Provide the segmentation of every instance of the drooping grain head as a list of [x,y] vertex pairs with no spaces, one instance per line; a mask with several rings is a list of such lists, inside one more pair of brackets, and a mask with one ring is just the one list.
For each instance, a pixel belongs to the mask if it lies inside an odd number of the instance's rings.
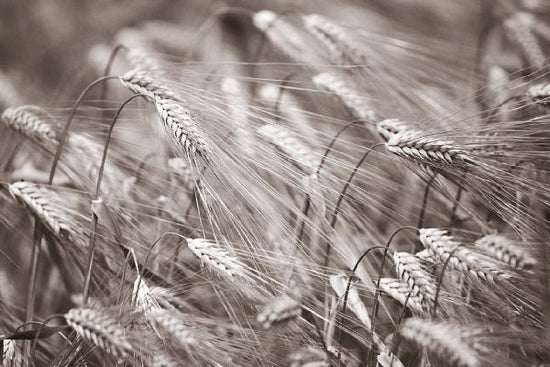
[[101,309],[83,308],[74,308],[64,315],[68,325],[73,328],[80,337],[90,342],[116,358],[129,358],[133,353],[133,348],[127,336],[127,331],[120,325],[116,319]]
[[419,260],[414,256],[405,252],[395,252],[393,256],[396,267],[396,271],[402,281],[408,285],[411,292],[411,296],[419,299],[424,309],[428,310],[432,307],[435,297],[436,292],[435,279],[425,270],[421,266]]
[[35,114],[29,108],[39,108],[34,106],[21,106],[16,108],[12,107],[6,109],[2,114],[0,118],[2,123],[25,136],[27,138],[43,146],[51,148],[57,143],[56,134],[51,125]]
[[455,269],[461,272],[465,275],[469,275],[481,280],[493,281],[496,279],[506,279],[510,278],[511,274],[498,266],[498,264],[490,262],[489,259],[467,247],[463,247],[461,242],[457,241],[452,237],[447,235],[447,231],[435,228],[425,228],[419,230],[419,237],[423,245],[428,249],[432,250],[436,259],[443,263],[448,261],[450,268]]
[[190,250],[195,254],[197,258],[209,268],[219,274],[230,278],[238,276],[244,275],[244,266],[236,257],[232,255],[225,249],[219,246],[218,244],[206,239],[198,238],[193,239],[187,239],[187,243]]
[[475,245],[488,255],[505,263],[516,269],[532,269],[537,263],[536,259],[531,256],[528,251],[523,248],[514,241],[502,235],[487,235],[475,241]]
[[175,92],[161,83],[164,83],[159,78],[155,78],[153,74],[149,71],[140,69],[134,69],[129,71],[125,74],[119,77],[120,82],[127,88],[134,93],[138,94],[142,94],[147,96],[154,100],[158,98],[167,99],[179,100]]
[[259,134],[269,141],[285,154],[293,161],[297,163],[306,174],[311,174],[315,172],[319,164],[320,160],[318,156],[314,153],[312,149],[295,134],[290,130],[278,125],[267,124],[262,126],[258,129]]
[[387,150],[397,155],[417,162],[423,164],[436,164],[445,165],[470,164],[474,165],[475,163],[468,155],[466,151],[456,146],[453,141],[445,141],[427,137],[420,131],[414,130],[405,130],[391,136],[385,144]]
[[401,326],[400,333],[403,337],[412,341],[431,352],[437,355],[445,361],[452,365],[467,367],[476,367],[481,366],[479,358],[471,340],[469,332],[452,324],[443,322],[432,322],[417,318],[408,318]]
[[406,302],[408,308],[419,313],[424,313],[424,309],[422,305],[422,299],[416,295],[412,295],[412,292],[408,284],[403,281],[398,279],[388,278],[380,278],[380,289],[398,302],[404,306]]
[[157,111],[163,122],[164,127],[176,141],[183,148],[186,153],[192,156],[196,153],[206,159],[209,155],[209,147],[199,125],[201,119],[197,112],[191,110],[171,99],[155,98],[155,103]]
[[380,120],[378,114],[369,105],[368,100],[364,97],[350,85],[350,82],[345,80],[334,73],[321,73],[312,78],[313,82],[321,89],[326,90],[339,98],[342,102],[352,113],[356,117],[368,123],[375,123]]
[[365,55],[361,52],[361,48],[349,37],[349,32],[344,29],[323,16],[315,14],[303,16],[303,21],[306,28],[312,34],[323,44],[329,53],[331,61],[337,64],[365,65],[366,61]]
[[69,235],[71,231],[71,219],[69,214],[63,210],[62,200],[56,192],[46,187],[32,183],[20,181],[8,185],[9,191],[14,198],[24,206],[43,224],[57,237],[65,237]]
[[270,328],[273,324],[280,323],[294,319],[301,315],[301,303],[286,294],[282,294],[274,299],[274,300],[267,305],[257,317],[257,321],[262,324],[265,329]]
[[193,329],[188,326],[182,318],[184,316],[176,311],[172,311],[161,309],[154,309],[149,314],[151,318],[159,328],[160,328],[172,338],[179,345],[185,347],[189,347],[195,344],[197,340],[194,335]]

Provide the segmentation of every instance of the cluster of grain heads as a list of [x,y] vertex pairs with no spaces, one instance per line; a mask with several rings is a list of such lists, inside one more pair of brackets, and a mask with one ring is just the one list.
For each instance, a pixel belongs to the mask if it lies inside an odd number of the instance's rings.
[[9,191],[14,198],[28,209],[38,221],[46,226],[53,234],[59,238],[69,235],[71,231],[71,219],[69,214],[64,210],[63,201],[55,191],[47,187],[27,182],[22,181],[13,183],[8,186]]
[[465,150],[455,145],[453,141],[440,140],[435,138],[429,137],[421,131],[415,130],[405,130],[391,136],[385,144],[388,151],[405,158],[423,164],[428,164],[450,165],[465,164],[476,165],[475,161],[471,159]]
[[188,247],[199,260],[214,272],[222,276],[231,278],[245,275],[245,266],[233,255],[226,249],[219,246],[219,244],[206,239],[198,238],[187,239],[187,243]]
[[50,124],[45,121],[32,110],[39,110],[39,107],[35,106],[20,106],[7,108],[0,117],[1,122],[12,129],[20,133],[24,136],[36,143],[42,146],[51,148],[56,142],[56,133]]
[[445,322],[432,322],[418,318],[410,318],[404,321],[400,329],[400,333],[402,336],[441,358],[446,364],[451,365],[465,367],[481,367],[482,365],[474,344],[470,336],[471,332],[455,325]]
[[172,99],[159,98],[155,98],[155,103],[157,111],[163,122],[164,126],[181,147],[185,153],[192,157],[196,153],[204,158],[208,158],[209,147],[203,134],[200,130],[197,119],[200,118],[197,113],[185,107]]
[[380,118],[374,109],[369,105],[368,100],[352,87],[351,82],[336,74],[327,72],[315,75],[312,79],[319,89],[324,90],[333,94],[341,100],[341,101],[355,117],[365,122],[373,124],[377,122]]
[[419,237],[423,245],[428,249],[432,250],[436,258],[441,262],[448,262],[450,268],[457,270],[476,279],[488,281],[494,281],[498,279],[509,279],[511,274],[501,267],[496,263],[491,262],[489,258],[485,257],[480,253],[476,252],[469,248],[465,247],[459,242],[452,237],[447,235],[447,231],[435,228],[425,228],[419,230]]
[[68,311],[65,315],[66,323],[83,339],[93,344],[114,357],[118,359],[126,359],[132,356],[134,349],[128,337],[126,329],[120,325],[119,321],[105,310],[92,308],[75,308]]
[[266,124],[257,129],[259,134],[274,145],[286,155],[287,155],[289,159],[297,164],[305,173],[309,175],[315,172],[319,164],[320,159],[309,146],[290,130],[282,126],[278,125]]
[[290,321],[300,316],[302,310],[300,301],[297,300],[286,294],[282,294],[274,298],[269,304],[268,303],[265,307],[257,316],[257,321],[266,329],[270,328],[272,325]]
[[487,235],[475,241],[475,246],[482,250],[485,254],[503,262],[515,269],[530,269],[534,267],[537,262],[531,255],[528,250],[506,236],[500,235]]
[[380,289],[384,292],[389,296],[398,302],[402,305],[405,305],[410,309],[420,314],[424,312],[424,309],[421,302],[422,298],[417,295],[413,295],[413,291],[410,289],[409,284],[399,279],[389,278],[380,278]]
[[420,302],[424,310],[429,311],[433,306],[436,293],[436,282],[432,275],[425,270],[421,265],[419,259],[412,255],[406,252],[395,252],[393,256],[396,268],[396,271],[402,281],[407,284],[413,298],[414,302]]

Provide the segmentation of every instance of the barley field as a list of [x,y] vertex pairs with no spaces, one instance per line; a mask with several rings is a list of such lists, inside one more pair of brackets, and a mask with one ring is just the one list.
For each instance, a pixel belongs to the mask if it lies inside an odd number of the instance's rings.
[[550,0],[156,0],[0,0],[0,338],[2,366],[423,367],[550,366]]

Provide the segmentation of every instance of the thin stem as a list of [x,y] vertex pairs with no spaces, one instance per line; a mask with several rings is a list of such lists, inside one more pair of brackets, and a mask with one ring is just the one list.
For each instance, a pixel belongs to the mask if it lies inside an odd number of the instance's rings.
[[444,275],[450,261],[454,254],[458,249],[460,247],[464,245],[461,243],[457,245],[453,248],[453,249],[449,254],[447,259],[446,259],[438,278],[437,283],[432,313],[432,317],[435,318],[436,316],[438,301],[441,285],[443,278]]
[[[25,322],[30,322],[34,317],[34,312],[36,293],[36,288],[38,267],[41,253],[40,248],[43,234],[42,232],[42,228],[38,220],[35,220],[33,245],[31,255],[31,261],[29,271],[29,282],[25,318]],[[23,355],[30,357],[29,343],[25,342],[24,345]]]
[[[384,145],[384,143],[378,143],[368,148],[367,152],[363,155],[354,168],[352,172],[348,178],[337,200],[336,205],[331,217],[330,225],[331,229],[334,229],[337,221],[340,208],[349,187],[358,170],[364,162],[368,156],[375,148],[379,146]],[[327,243],[326,253],[325,254],[324,267],[326,268],[328,265],[331,249],[331,244],[330,239]]]
[[456,212],[461,199],[461,197],[463,190],[462,186],[459,186],[457,192],[457,193],[453,202],[453,205],[451,213],[449,220],[449,227],[452,227],[453,224],[456,219]]
[[105,76],[97,79],[86,87],[78,98],[73,107],[65,124],[54,158],[50,172],[48,183],[51,185],[54,177],[59,159],[68,134],[69,129],[77,109],[80,104],[91,88],[100,83],[107,80],[112,79],[119,78],[116,76]]
[[[118,44],[112,50],[107,63],[104,69],[102,76],[105,77],[109,75],[111,70],[112,65],[119,51],[124,50],[127,52],[129,51],[128,47],[122,44]],[[108,88],[108,84],[104,83],[102,89],[101,96],[101,100],[103,103],[106,99]]]
[[[91,230],[87,262],[87,270],[84,282],[83,293],[83,305],[86,306],[89,294],[89,290],[93,268],[95,248],[95,241],[98,222],[98,218],[95,212],[92,211]],[[99,196],[107,154],[111,139],[113,128],[121,112],[126,105],[134,99],[138,97],[150,98],[142,94],[136,94],[124,101],[117,111],[110,125],[106,141],[104,148],[101,162],[98,175],[94,199],[97,200]]]
[[437,173],[435,173],[430,179],[427,184],[424,193],[422,201],[421,210],[419,216],[419,221],[417,226],[418,228],[422,228],[425,214],[425,211],[427,203],[429,192],[434,181],[437,175]]

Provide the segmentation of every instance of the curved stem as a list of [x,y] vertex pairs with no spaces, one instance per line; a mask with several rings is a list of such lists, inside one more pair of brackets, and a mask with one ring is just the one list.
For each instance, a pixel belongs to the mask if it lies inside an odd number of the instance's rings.
[[417,226],[418,228],[422,228],[425,214],[425,210],[427,202],[429,192],[434,181],[437,175],[437,173],[435,173],[430,179],[428,182],[423,195],[421,210],[419,216],[419,222]]
[[[342,330],[345,326],[345,319],[344,317],[346,313],[347,309],[348,298],[351,287],[352,279],[354,275],[362,260],[373,250],[378,249],[382,249],[387,250],[387,246],[373,246],[365,251],[358,259],[355,264],[352,270],[346,286],[346,291],[345,289],[342,311],[342,324],[339,330],[338,341],[338,345],[341,345],[342,334]],[[341,355],[340,348],[338,354],[338,366],[340,365]]]
[[[83,305],[85,306],[87,303],[89,293],[89,289],[93,267],[95,248],[95,242],[98,220],[96,213],[92,212],[91,230],[87,262],[87,270],[84,282],[83,293]],[[121,112],[126,105],[134,99],[138,97],[150,98],[142,94],[136,94],[124,101],[117,111],[110,125],[105,145],[99,170],[94,199],[97,200],[99,196],[107,154],[111,139],[113,128]]]
[[38,341],[38,337],[40,334],[42,330],[46,325],[48,322],[56,318],[64,318],[65,314],[54,314],[45,319],[43,322],[41,322],[36,335],[32,342],[30,352],[31,360],[34,361],[34,355],[36,347]]
[[432,313],[432,317],[435,318],[437,310],[438,301],[441,285],[443,278],[445,272],[451,259],[456,251],[457,251],[459,247],[463,246],[462,242],[461,244],[456,245],[453,249],[449,254],[443,266],[438,278],[437,283]]
[[[341,205],[343,201],[347,191],[353,179],[361,166],[364,162],[368,156],[375,148],[379,146],[384,145],[384,143],[378,143],[368,148],[367,152],[363,155],[354,168],[352,172],[348,178],[337,200],[335,208],[332,214],[332,218],[330,224],[331,229],[334,229],[336,224]],[[326,253],[325,254],[324,267],[326,268],[328,265],[331,249],[330,239],[327,243]]]
[[59,159],[68,134],[69,129],[77,109],[80,104],[91,88],[100,83],[107,80],[112,79],[119,78],[116,76],[105,76],[97,79],[88,85],[82,92],[75,103],[68,118],[66,122],[59,141],[51,168],[49,177],[48,184],[51,185],[53,181]]
[[[128,47],[122,44],[117,44],[113,49],[110,54],[108,61],[104,69],[102,76],[105,77],[109,75],[111,70],[112,65],[119,51],[124,50],[127,52],[129,51]],[[104,82],[102,89],[101,96],[101,98],[102,104],[106,99],[108,89],[108,85]]]
[[[351,121],[338,130],[331,140],[325,151],[317,168],[315,175],[319,177],[319,175],[330,152],[331,152],[334,145],[342,133],[351,126],[355,125],[357,121]],[[299,244],[300,240],[301,241],[305,227],[305,219],[308,215],[310,207],[310,203],[311,199],[309,195],[307,195],[304,201],[302,212],[303,218],[300,223],[300,228],[297,239]]]

